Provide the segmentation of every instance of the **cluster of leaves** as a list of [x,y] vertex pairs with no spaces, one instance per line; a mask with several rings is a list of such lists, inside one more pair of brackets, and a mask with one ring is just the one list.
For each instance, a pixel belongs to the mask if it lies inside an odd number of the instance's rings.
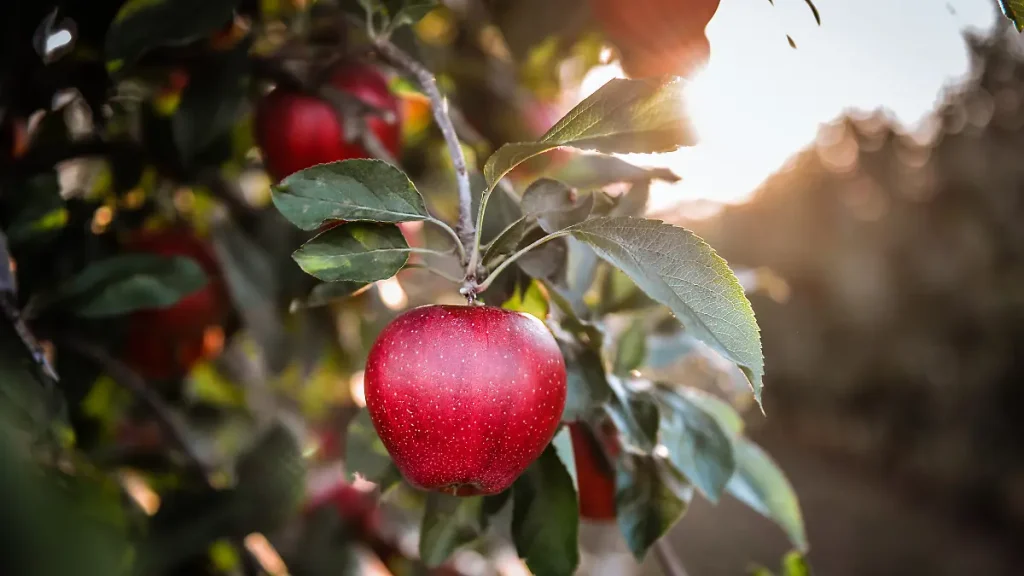
[[[560,342],[570,373],[565,423],[615,424],[625,451],[614,463],[620,527],[638,559],[682,515],[695,488],[714,501],[727,491],[782,524],[799,548],[807,547],[793,492],[772,461],[742,435],[741,420],[728,405],[696,390],[636,377],[633,372],[704,346],[737,365],[759,400],[763,368],[756,322],[735,276],[704,242],[684,229],[642,218],[651,179],[676,179],[670,172],[640,169],[603,153],[667,151],[694,141],[680,110],[681,82],[662,80],[612,81],[534,141],[507,144],[472,174],[477,235],[467,248],[400,169],[378,160],[354,160],[311,168],[285,178],[272,192],[272,205],[248,205],[229,184],[252,167],[248,102],[261,94],[262,49],[237,19],[267,17],[268,4],[241,0],[40,3],[14,19],[0,85],[3,135],[10,124],[42,107],[46,111],[23,158],[5,145],[0,200],[1,254],[17,263],[16,275],[4,267],[0,283],[3,317],[0,460],[17,464],[4,469],[6,524],[26,528],[5,542],[3,572],[19,573],[39,557],[54,562],[37,573],[101,573],[226,572],[247,563],[240,540],[256,531],[276,536],[292,523],[305,492],[307,459],[276,405],[310,407],[361,364],[368,344],[390,316],[370,296],[373,283],[416,265],[463,282],[467,264],[481,300],[545,317]],[[568,574],[577,564],[577,473],[566,429],[505,495],[458,499],[431,493],[423,503],[420,556],[429,567],[442,564],[456,548],[476,540],[507,509],[515,546],[536,574]],[[228,353],[180,378],[146,381],[119,357],[133,313],[167,309],[216,281],[193,258],[124,253],[124,238],[154,223],[203,230],[210,237],[232,305],[223,327]],[[347,432],[348,468],[388,488],[401,481],[362,411]],[[323,551],[302,546],[340,547],[334,527],[313,516],[297,520],[299,538],[273,540],[296,574],[338,567],[333,556],[321,566],[298,569]],[[564,146],[601,153],[581,156],[517,194],[504,185],[507,174],[527,159]],[[393,35],[432,6],[421,2],[362,2],[371,36]],[[106,159],[100,177],[63,196],[55,164],[92,155]],[[69,129],[81,111],[50,106],[54,94],[68,86],[77,89],[95,124],[84,138]],[[125,469],[138,473],[161,500],[157,513],[128,502]],[[418,220],[445,233],[438,247],[410,246],[396,225]],[[358,328],[347,340],[308,308],[329,304]],[[114,439],[120,426],[140,436],[155,422],[160,438],[143,449]],[[667,308],[683,323],[646,335],[647,319]],[[614,183],[630,184],[628,193],[613,196],[601,188]],[[349,221],[311,237],[308,233],[335,219]],[[262,395],[268,380],[274,389],[269,417]],[[626,315],[632,329],[617,332],[613,319]],[[58,352],[52,367],[37,339]],[[188,86],[167,88],[184,69]],[[26,29],[43,39],[23,43]],[[299,269],[323,281],[315,285]]]
[[[523,160],[561,146],[610,152],[655,152],[693,143],[677,104],[682,97],[678,82],[667,80],[614,80],[586,99],[537,141],[504,145],[485,162],[475,250],[483,253],[477,273],[481,300],[548,318],[563,350],[569,373],[569,395],[563,421],[599,424],[606,417],[616,426],[625,451],[614,463],[618,523],[632,551],[639,559],[683,514],[695,488],[714,503],[726,491],[781,524],[799,550],[807,547],[799,506],[790,486],[771,458],[742,435],[742,419],[729,404],[699,390],[635,378],[635,371],[645,366],[648,329],[643,324],[659,304],[668,308],[685,328],[675,325],[680,351],[703,344],[739,366],[759,401],[763,368],[758,331],[750,306],[734,274],[707,244],[685,229],[638,217],[644,212],[651,173],[636,171],[629,192],[613,197],[599,188],[619,180],[613,170],[606,171],[610,179],[581,191],[555,178],[539,178],[519,196],[497,188],[501,179]],[[334,219],[348,221],[314,237],[292,255],[305,271],[326,282],[361,283],[387,279],[405,266],[412,252],[448,261],[449,268],[467,264],[458,242],[448,251],[409,247],[394,222],[424,221],[448,228],[427,211],[425,202],[410,180],[396,168],[377,160],[351,160],[314,167],[291,175],[273,189],[275,206],[296,226],[311,231]],[[421,533],[421,557],[430,565],[440,564],[459,546],[475,541],[488,526],[490,517],[512,500],[511,532],[518,551],[535,574],[569,574],[578,562],[576,474],[567,428],[563,428],[539,460],[506,492],[496,496],[461,498],[437,493],[427,496]],[[348,469],[389,489],[399,478],[364,412],[349,431]],[[612,313],[634,313],[633,325],[608,347],[605,317]],[[601,273],[605,278],[598,311],[586,301]],[[625,274],[629,297],[614,299],[614,274]],[[490,218],[486,209],[495,193],[501,196]],[[587,162],[618,163],[614,158],[596,155]]]

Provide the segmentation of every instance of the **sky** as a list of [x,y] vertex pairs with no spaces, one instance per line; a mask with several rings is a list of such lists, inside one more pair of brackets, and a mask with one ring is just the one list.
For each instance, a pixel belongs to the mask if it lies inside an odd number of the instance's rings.
[[[987,31],[996,23],[995,0],[815,0],[823,22],[819,28],[804,0],[745,0],[724,0],[706,32],[712,48],[709,66],[691,80],[685,104],[702,140],[697,146],[669,154],[623,157],[640,165],[670,167],[683,177],[682,183],[652,187],[651,211],[657,212],[680,202],[703,200],[731,203],[744,201],[793,154],[812,143],[821,125],[852,109],[865,110],[885,109],[897,120],[910,128],[928,116],[940,99],[944,88],[961,82],[968,70],[969,56],[961,33],[965,30]],[[584,96],[622,72],[616,64],[595,69],[583,83]],[[791,49],[785,35],[792,37],[798,49]]]

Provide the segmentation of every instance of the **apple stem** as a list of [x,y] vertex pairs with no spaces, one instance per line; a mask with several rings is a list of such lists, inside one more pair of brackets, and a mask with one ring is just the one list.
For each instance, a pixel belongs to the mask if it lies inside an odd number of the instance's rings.
[[489,287],[495,278],[499,276],[502,271],[523,255],[528,252],[551,240],[568,235],[569,231],[561,230],[545,236],[537,240],[516,252],[507,258],[491,272],[487,276],[483,282],[476,286],[476,292],[483,292]]
[[[374,44],[378,53],[386,60],[404,72],[414,77],[430,100],[434,118],[446,142],[455,170],[458,188],[459,208],[459,219],[455,229],[465,252],[473,245],[476,234],[471,205],[472,201],[471,185],[465,157],[456,131],[449,114],[447,100],[439,91],[435,77],[427,68],[397,47],[388,38],[378,37]],[[466,284],[475,286],[475,262],[469,262],[466,269]]]

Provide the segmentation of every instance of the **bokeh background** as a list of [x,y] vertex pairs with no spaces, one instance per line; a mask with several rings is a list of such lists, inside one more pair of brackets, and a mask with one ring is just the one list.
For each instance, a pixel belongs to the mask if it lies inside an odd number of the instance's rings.
[[[669,169],[679,176],[652,181],[648,214],[697,231],[729,261],[748,290],[762,331],[766,369],[763,415],[748,409],[747,428],[788,473],[803,506],[814,572],[823,576],[1016,575],[1024,564],[1024,153],[1024,41],[992,0],[816,0],[820,26],[803,0],[724,0],[707,28],[711,59],[690,78],[683,105],[701,138],[699,145],[666,155],[621,155],[638,166]],[[346,425],[361,404],[362,361],[379,328],[406,307],[460,296],[422,271],[406,271],[328,309],[310,307],[312,281],[297,271],[288,256],[302,237],[268,207],[269,184],[251,135],[251,107],[244,104],[228,139],[230,170],[184,177],[156,161],[126,179],[121,161],[70,161],[60,168],[60,194],[76,202],[64,217],[104,242],[120,226],[137,226],[143,201],[202,226],[232,287],[232,317],[202,346],[216,348],[174,386],[158,390],[195,428],[196,451],[213,459],[239,457],[258,422],[284,415],[307,435],[308,492],[316,492],[341,477],[337,459]],[[491,144],[537,137],[572,106],[623,71],[615,50],[578,25],[578,2],[498,1],[445,2],[395,40],[423,59],[452,97],[471,163]],[[775,524],[729,499],[714,507],[699,498],[667,538],[690,576],[743,575],[754,563],[774,567],[791,546]],[[102,373],[103,359],[58,349],[57,367],[81,411],[73,414],[81,444],[102,447],[112,438],[121,449],[168,442]],[[391,86],[402,94],[403,142],[402,165],[441,216],[455,215],[451,170],[423,99],[391,73]],[[653,554],[641,567],[632,562],[613,525],[589,522],[582,527],[583,575],[658,574],[663,570]],[[714,357],[698,355],[646,371],[731,395],[746,383]],[[523,574],[507,543],[457,557],[461,574]],[[397,546],[415,550],[416,519],[400,511],[416,495],[400,492],[389,501]],[[92,133],[87,92],[59,101],[72,136]],[[173,73],[154,79],[139,102],[181,104]],[[151,486],[128,474],[120,482],[144,511],[161,503]],[[252,52],[262,57],[282,49],[283,26],[267,26]],[[577,158],[566,155],[529,165],[532,174],[563,172]],[[274,558],[265,540],[244,545],[257,558]],[[148,147],[162,139],[149,126],[133,127]],[[267,469],[256,466],[257,492],[270,491]],[[121,334],[82,323],[72,328],[112,338]],[[37,333],[44,341],[65,329],[40,322]],[[61,255],[71,260],[96,247],[74,245]],[[421,242],[429,230],[413,223],[406,231]],[[94,193],[100,188],[119,197],[115,202]]]

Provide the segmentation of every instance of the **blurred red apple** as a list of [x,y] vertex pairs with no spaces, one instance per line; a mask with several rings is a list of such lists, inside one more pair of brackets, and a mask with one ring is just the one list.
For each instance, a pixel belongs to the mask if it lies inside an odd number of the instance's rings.
[[127,241],[126,250],[165,256],[183,256],[195,260],[208,275],[209,281],[205,286],[186,296],[170,307],[137,311],[130,316],[125,351],[126,361],[144,378],[160,380],[179,377],[187,373],[199,360],[218,354],[223,344],[223,324],[230,307],[228,295],[216,260],[210,247],[190,230],[181,227],[157,231],[141,231]]
[[624,71],[631,77],[670,75],[688,77],[705,65],[710,57],[710,45],[705,35],[705,28],[717,11],[721,0],[589,0],[594,16],[610,40],[620,49]]
[[[258,105],[255,122],[256,138],[263,152],[264,162],[268,172],[277,181],[293,173],[317,164],[356,158],[369,158],[369,154],[358,140],[350,142],[344,140],[343,125],[332,106],[327,102],[309,94],[278,88],[266,96]],[[377,114],[366,117],[367,126],[389,152],[396,158],[399,152],[401,136],[399,101],[389,90],[385,77],[373,67],[357,63],[349,63],[335,70],[329,82],[333,87],[391,115],[391,122]]]
[[606,458],[616,458],[620,449],[617,442],[614,429],[603,430],[600,438],[582,423],[571,423],[569,427],[577,473],[580,517],[597,521],[613,520],[616,516],[615,485],[615,472]]
[[370,352],[365,371],[365,403],[378,434],[402,474],[415,486],[460,495],[491,494],[503,491],[542,453],[558,426],[566,398],[565,362],[553,337],[544,324],[532,316],[492,307],[436,305],[413,309],[395,319],[379,335]]

